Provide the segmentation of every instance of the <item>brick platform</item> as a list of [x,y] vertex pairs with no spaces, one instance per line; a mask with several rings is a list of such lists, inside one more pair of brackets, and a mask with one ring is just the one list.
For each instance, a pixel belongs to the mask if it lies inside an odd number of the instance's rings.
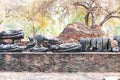
[[28,52],[20,53],[12,53],[9,52],[5,53],[0,53],[0,71],[4,71],[11,72],[11,71],[18,72],[120,72],[120,53],[114,53],[104,52],[106,53],[98,52],[93,52],[95,53],[90,52],[72,53],[54,53],[50,52],[44,53],[26,53]]

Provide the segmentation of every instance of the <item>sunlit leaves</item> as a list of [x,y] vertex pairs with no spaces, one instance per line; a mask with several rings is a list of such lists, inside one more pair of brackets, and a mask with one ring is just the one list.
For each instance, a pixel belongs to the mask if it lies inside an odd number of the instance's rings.
[[46,28],[50,23],[51,25],[51,20],[47,17],[43,15],[39,14],[38,13],[35,17],[35,22],[36,20],[39,24],[40,28]]

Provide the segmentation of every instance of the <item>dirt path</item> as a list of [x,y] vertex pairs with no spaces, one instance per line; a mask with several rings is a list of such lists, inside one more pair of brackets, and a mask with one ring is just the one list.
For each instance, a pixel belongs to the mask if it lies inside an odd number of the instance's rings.
[[[25,73],[10,72],[0,72],[0,80],[101,80],[105,77],[111,77],[115,78],[116,77],[120,77],[120,73],[27,73],[23,72]],[[109,79],[112,80],[114,79]]]

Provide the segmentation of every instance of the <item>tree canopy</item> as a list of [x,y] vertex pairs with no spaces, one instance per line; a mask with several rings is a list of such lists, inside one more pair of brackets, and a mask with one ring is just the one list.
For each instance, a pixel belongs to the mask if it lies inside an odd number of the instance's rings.
[[115,26],[113,29],[113,30],[115,34],[120,34],[115,30],[120,30],[120,8],[119,3],[120,5],[120,0],[0,0],[0,16],[1,14],[0,22],[1,30],[13,29],[23,29],[25,32],[26,37],[29,36],[39,34],[49,35],[53,35],[57,36],[66,26],[68,24],[74,22],[82,22],[86,24],[87,26],[94,27],[96,24],[100,26],[100,27],[104,27],[107,31],[108,30],[107,28],[111,26]]

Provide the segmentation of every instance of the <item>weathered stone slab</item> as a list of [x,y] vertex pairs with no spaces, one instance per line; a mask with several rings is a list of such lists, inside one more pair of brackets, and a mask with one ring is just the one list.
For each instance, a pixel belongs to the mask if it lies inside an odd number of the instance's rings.
[[120,53],[98,53],[100,52],[94,53],[85,53],[87,52],[81,53],[53,53],[49,52],[43,53],[27,53],[23,52],[25,53],[0,53],[0,71],[8,71],[23,72],[27,72],[25,71],[32,72],[120,72]]
[[104,52],[110,51],[111,47],[110,39],[108,38],[103,38],[102,43],[102,47]]
[[103,50],[103,44],[102,39],[103,38],[99,37],[95,39],[97,39],[97,50],[98,52],[102,52]]
[[4,31],[0,32],[0,39],[23,39],[24,37],[24,32],[21,30],[16,31],[18,30],[10,30],[8,31]]
[[115,37],[112,39],[117,40],[119,48],[120,46],[120,36],[119,35],[115,35],[117,36],[113,36]]
[[90,48],[92,47],[91,44],[92,39],[90,38],[82,38],[78,40],[82,46],[82,50],[83,52],[87,52],[91,51]]

